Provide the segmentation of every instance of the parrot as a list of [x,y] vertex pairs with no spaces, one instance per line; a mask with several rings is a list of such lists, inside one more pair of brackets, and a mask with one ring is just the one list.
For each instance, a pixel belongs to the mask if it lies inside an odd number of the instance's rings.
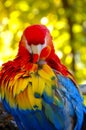
[[22,34],[19,44],[18,51],[14,59],[2,64],[2,66],[0,72],[0,93],[2,102],[4,107],[6,111],[12,115],[19,129],[20,130],[82,130],[85,128],[86,124],[85,122],[86,118],[86,107],[84,104],[83,97],[79,89],[78,84],[75,79],[73,75],[61,61],[59,57],[57,55],[54,48],[54,45],[52,36],[49,30],[45,25],[41,24],[34,24],[27,27],[26,27]]

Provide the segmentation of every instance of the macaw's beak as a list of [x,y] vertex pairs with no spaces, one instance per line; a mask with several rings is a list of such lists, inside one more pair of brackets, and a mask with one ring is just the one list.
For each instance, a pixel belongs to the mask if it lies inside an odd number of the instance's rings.
[[40,60],[45,60],[49,55],[51,51],[51,50],[50,46],[46,45],[48,46],[44,46],[40,44],[36,45],[33,45],[32,43],[31,48],[33,56],[33,60],[34,64],[36,62],[42,61]]
[[40,59],[45,60],[47,57],[48,59],[49,54],[50,56],[51,51],[51,47],[47,45],[47,46],[43,48],[40,54]]

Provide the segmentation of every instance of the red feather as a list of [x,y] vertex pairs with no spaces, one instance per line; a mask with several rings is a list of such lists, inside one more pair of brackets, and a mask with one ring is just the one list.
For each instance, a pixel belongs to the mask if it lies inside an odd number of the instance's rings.
[[40,44],[44,44],[45,37],[47,32],[49,33],[49,30],[43,25],[33,25],[31,26],[26,28],[24,32],[24,34],[26,37],[29,45],[34,44],[35,45]]

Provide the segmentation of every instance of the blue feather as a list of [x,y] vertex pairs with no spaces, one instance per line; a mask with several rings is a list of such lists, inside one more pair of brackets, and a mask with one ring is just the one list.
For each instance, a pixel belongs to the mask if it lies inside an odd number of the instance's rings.
[[11,113],[14,118],[14,119],[16,122],[16,123],[18,126],[20,130],[24,130],[24,127],[23,127],[21,122],[17,113],[18,113],[16,110],[16,108],[12,108],[10,107],[8,102],[7,102],[5,98],[1,100],[3,101],[2,102],[5,109],[8,113]]
[[54,127],[53,123],[52,125],[51,123],[47,118],[45,115],[45,111],[43,110],[44,111],[38,110],[21,110],[17,107],[13,108],[10,108],[10,107],[6,100],[4,98],[3,102],[3,106],[4,105],[6,110],[10,112],[14,118],[16,122],[16,123],[18,126],[20,130],[25,130],[23,129],[28,130],[58,130]]
[[64,86],[62,87],[61,87],[60,91],[64,96],[64,97],[66,100],[67,105],[66,109],[68,109],[69,106],[69,110],[68,110],[71,116],[71,113],[73,117],[75,112],[76,118],[77,116],[76,124],[74,130],[80,130],[81,129],[83,120],[84,112],[83,100],[80,94],[79,93],[79,92],[76,87],[74,83],[68,78],[61,75],[56,76],[58,77],[58,81],[61,86]]
[[47,129],[52,130],[56,130],[56,129],[47,119],[43,112],[44,111],[37,110],[33,111],[35,110],[18,110],[18,115],[20,118],[22,123],[23,123],[25,130],[49,130]]
[[[45,102],[43,102],[44,108],[45,110],[45,114],[49,121],[55,126],[57,130],[62,130],[62,126],[63,128],[62,123],[61,121],[58,113],[57,112],[57,115],[53,109],[53,103],[52,105],[48,104]],[[58,112],[58,109],[57,110]]]
[[10,113],[11,109],[8,102],[7,102],[5,98],[3,100],[2,98],[2,103],[7,112]]

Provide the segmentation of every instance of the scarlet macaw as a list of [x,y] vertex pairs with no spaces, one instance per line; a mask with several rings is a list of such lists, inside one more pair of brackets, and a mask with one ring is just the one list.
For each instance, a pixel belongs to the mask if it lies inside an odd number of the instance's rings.
[[56,56],[55,52],[51,35],[48,29],[43,25],[33,25],[26,28],[23,33],[20,41],[19,44],[18,54],[17,55],[13,61],[9,61],[6,63],[2,65],[2,68],[0,74],[0,89],[1,97],[3,104],[5,108],[14,118],[20,130],[73,130],[71,129],[77,130],[81,130],[83,125],[84,119],[84,117],[86,113],[86,109],[83,103],[83,99],[79,91],[78,86],[73,76],[68,70],[61,62],[57,55]]

